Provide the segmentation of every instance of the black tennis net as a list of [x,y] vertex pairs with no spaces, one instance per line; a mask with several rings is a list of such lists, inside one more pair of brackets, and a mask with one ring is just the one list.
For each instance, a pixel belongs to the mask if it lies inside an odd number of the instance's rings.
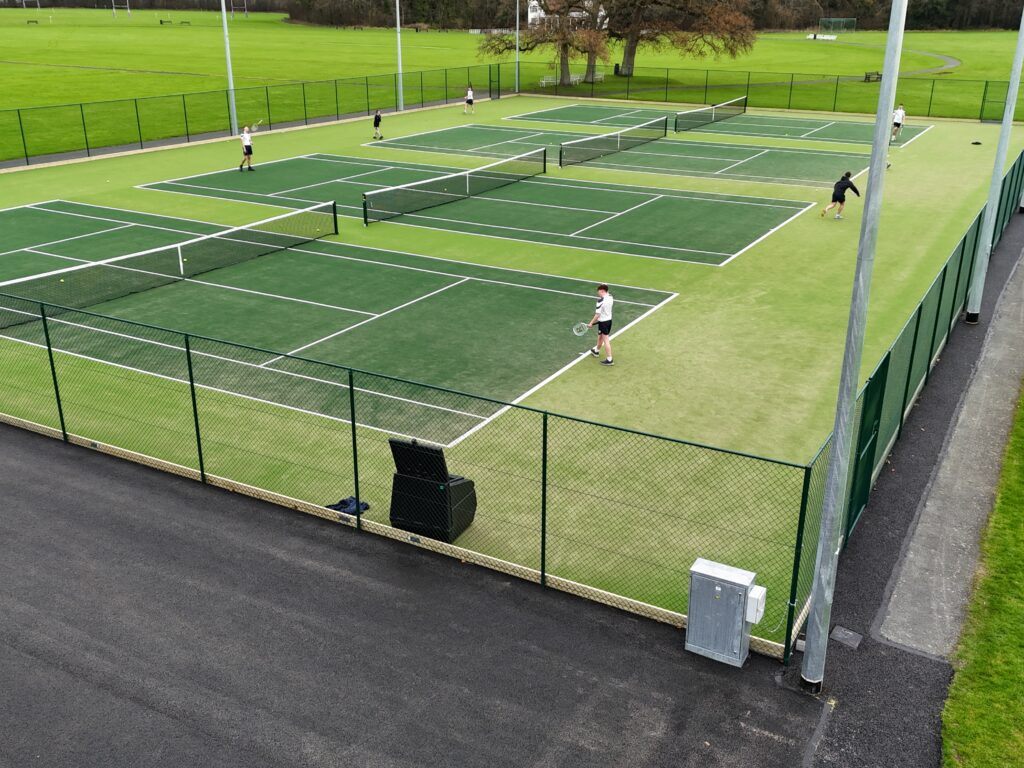
[[643,145],[667,136],[668,116],[663,116],[656,119],[610,133],[587,137],[562,143],[559,152],[559,166],[562,167],[585,162]]
[[546,147],[489,164],[479,168],[425,180],[368,192],[363,195],[364,224],[388,219],[476,196],[546,172]]
[[[0,283],[0,294],[48,304],[47,314],[53,316],[64,310],[80,309],[177,282],[191,277],[301,245],[338,232],[335,202],[329,202],[212,234],[197,237],[175,245],[151,249],[101,261],[83,262],[67,268]],[[25,314],[7,309],[0,309],[0,328],[7,328],[38,319],[38,313]]]
[[675,132],[680,132],[697,129],[713,123],[719,122],[745,113],[747,106],[747,97],[743,96],[719,104],[676,113],[674,128]]

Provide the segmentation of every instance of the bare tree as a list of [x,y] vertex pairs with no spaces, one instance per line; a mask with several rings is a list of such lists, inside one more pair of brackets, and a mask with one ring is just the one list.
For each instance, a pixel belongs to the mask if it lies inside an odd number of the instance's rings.
[[623,41],[623,56],[620,71],[623,75],[632,75],[638,49],[642,46],[658,49],[673,48],[685,55],[698,58],[726,55],[733,57],[752,48],[755,38],[753,22],[749,14],[748,0],[610,0],[608,29],[611,36]]

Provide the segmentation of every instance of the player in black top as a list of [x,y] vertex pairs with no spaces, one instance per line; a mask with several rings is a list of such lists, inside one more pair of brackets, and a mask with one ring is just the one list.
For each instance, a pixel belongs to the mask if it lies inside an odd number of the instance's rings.
[[382,117],[380,109],[377,109],[373,117],[374,134],[373,139],[382,139],[384,138],[381,131],[381,127]]
[[838,209],[835,215],[835,219],[842,219],[841,215],[846,203],[846,193],[848,189],[860,197],[859,191],[852,181],[852,172],[848,171],[835,183],[830,204],[821,212],[821,217],[824,218],[828,212],[838,205]]

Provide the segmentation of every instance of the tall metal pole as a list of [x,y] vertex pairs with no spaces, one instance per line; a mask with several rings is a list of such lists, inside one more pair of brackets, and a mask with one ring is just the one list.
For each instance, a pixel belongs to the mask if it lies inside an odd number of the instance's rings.
[[236,109],[235,95],[229,37],[227,9],[225,0],[221,0],[222,21],[228,85],[228,101],[231,131],[233,135],[239,135],[238,124]]
[[396,100],[397,109],[401,111],[404,107],[402,56],[401,33],[400,0],[395,0],[396,26],[397,66],[397,89]]
[[516,49],[515,54],[515,92],[520,93],[520,1],[516,0],[515,42]]
[[825,493],[801,676],[803,685],[816,693],[820,691],[823,678],[834,589],[849,459],[853,437],[857,390],[860,374],[870,286],[880,217],[891,128],[891,115],[894,104],[908,0],[893,0],[881,86],[879,95],[857,258],[832,441],[826,479]]
[[[974,325],[979,319],[987,270],[991,254],[996,215],[998,210],[1003,174],[1006,161],[1020,82],[1022,65],[1024,61],[1024,12],[1022,16],[1006,100],[991,182],[977,247],[975,267],[968,295],[965,321]],[[1015,206],[1019,201],[1012,201]]]

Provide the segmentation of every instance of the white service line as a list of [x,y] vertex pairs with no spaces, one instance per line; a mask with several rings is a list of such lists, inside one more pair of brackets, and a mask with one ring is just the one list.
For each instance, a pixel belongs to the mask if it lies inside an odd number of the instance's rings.
[[[489,424],[509,410],[512,406],[520,403],[591,355],[584,351],[573,360],[554,373],[544,379],[513,400],[511,404],[503,407],[480,423],[458,437],[443,447],[450,448],[454,447],[473,434]],[[664,306],[677,297],[678,293],[673,293],[661,302],[648,310],[612,334],[609,338],[614,339]]]
[[[274,196],[296,191],[334,183],[341,181],[347,181],[365,176],[371,175],[383,171],[394,170],[394,166],[381,166],[372,170],[351,175],[338,177],[324,181],[281,190],[271,193],[266,193]],[[383,185],[374,185],[378,187]]]
[[545,135],[541,132],[536,132],[527,134],[521,137],[516,137],[498,142],[482,145],[477,147],[472,151],[481,151],[490,147],[499,146],[503,144],[516,143],[527,143],[526,140],[535,137]]
[[601,220],[576,231],[568,235],[572,237],[576,236],[588,230],[608,222],[618,217],[631,212],[656,201],[663,198],[663,195],[658,195],[629,208],[616,213]]
[[925,130],[913,137],[906,142],[905,143],[896,145],[896,147],[901,149],[906,147],[928,132],[930,130],[936,126],[933,124],[928,126]]
[[809,203],[804,208],[774,227],[764,234],[716,266],[723,267],[736,258],[752,248],[778,230],[791,222],[807,211],[812,209],[818,204],[814,203]]
[[[32,248],[40,248],[67,242],[83,238],[104,234],[131,227],[133,224],[124,224],[124,225],[91,232],[79,235],[36,244]],[[0,252],[0,257],[21,251],[28,250],[30,248],[21,248]],[[48,254],[52,256],[57,254]]]
[[836,124],[837,121],[832,121],[812,130],[808,131],[797,138],[803,138],[811,135],[821,130],[823,130]]
[[381,317],[385,316],[416,303],[431,297],[470,280],[471,279],[467,277],[426,294],[367,319],[354,324],[322,338],[311,342],[261,364],[262,368],[288,356],[291,356],[341,335]]
[[772,150],[766,149],[752,156],[736,162],[724,168],[714,172],[716,174],[721,174],[737,166],[750,161],[767,153]]

